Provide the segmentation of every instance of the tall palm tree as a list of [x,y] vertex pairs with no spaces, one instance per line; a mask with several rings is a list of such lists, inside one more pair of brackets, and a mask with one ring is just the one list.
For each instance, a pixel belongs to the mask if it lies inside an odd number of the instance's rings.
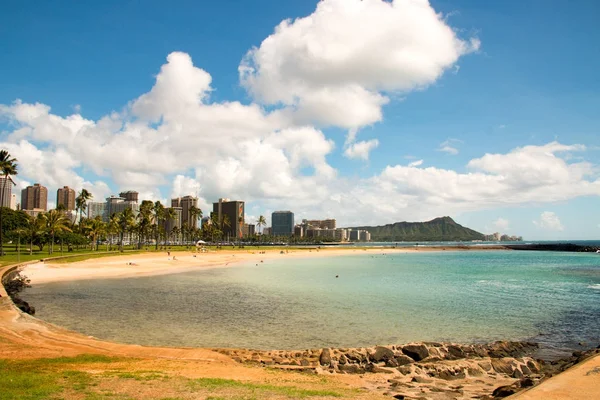
[[142,242],[147,240],[148,235],[150,227],[152,224],[152,212],[154,205],[153,201],[147,200],[143,200],[140,206],[139,211],[137,216],[139,237],[138,240],[138,248],[142,248]]
[[106,241],[109,243],[107,246],[110,251],[112,243],[113,237],[113,236],[119,233],[119,218],[118,214],[113,214],[110,218],[108,223],[107,226],[107,235],[109,236],[109,240]]
[[80,216],[79,220],[80,228],[80,233],[81,231],[81,223],[83,216],[82,217],[83,211],[87,210],[86,209],[88,200],[92,199],[93,197],[91,193],[87,190],[86,189],[82,189],[79,194],[76,198],[76,211],[78,211]]
[[97,240],[99,236],[106,232],[106,225],[98,215],[97,217],[89,221],[86,227],[86,234],[90,237],[92,244],[92,250],[94,250],[94,245],[96,252],[98,249]]
[[133,226],[134,222],[134,215],[132,209],[128,207],[123,210],[122,212],[117,215],[117,224],[119,236],[119,246],[121,253],[123,250],[123,244],[124,234]]
[[160,223],[164,218],[165,213],[165,209],[163,205],[162,205],[160,201],[155,201],[152,211],[153,213],[153,220],[155,231],[155,249],[158,250],[158,246],[160,229]]
[[9,181],[14,185],[14,183],[10,177],[18,174],[17,169],[18,166],[16,158],[12,158],[9,152],[5,150],[0,150],[0,172],[4,177],[0,194],[0,256],[4,255],[3,246],[3,221],[2,217],[3,213],[4,195],[7,185]]
[[29,242],[29,254],[32,255],[33,247],[33,243],[37,236],[43,234],[44,230],[44,224],[42,219],[38,218],[29,217],[27,220],[27,225],[23,228],[21,232],[24,236]]
[[68,224],[68,220],[65,215],[61,212],[57,210],[50,210],[48,213],[44,214],[44,218],[46,230],[51,236],[51,240],[49,252],[51,255],[53,252],[53,247],[56,234],[65,231],[71,231],[67,224]]
[[178,244],[179,242],[181,230],[178,226],[174,226],[172,230],[172,233],[175,238],[175,244]]
[[[257,221],[257,226],[258,226],[260,230],[260,228],[266,226],[266,220],[264,216],[262,215],[260,215]],[[262,233],[262,230],[261,231]]]
[[[175,209],[171,207],[165,209],[165,221],[169,221],[170,225],[174,225],[172,222],[174,221],[177,215],[177,213]],[[170,241],[171,240],[171,236],[175,227],[174,226],[172,227],[170,232],[165,232],[165,241],[167,240],[166,236],[168,235],[169,236],[168,240]],[[165,225],[165,231],[166,229],[166,223]]]

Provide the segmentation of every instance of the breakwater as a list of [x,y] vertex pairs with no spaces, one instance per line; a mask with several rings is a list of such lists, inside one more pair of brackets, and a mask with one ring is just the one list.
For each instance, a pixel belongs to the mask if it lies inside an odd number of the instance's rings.
[[580,245],[569,243],[558,243],[556,244],[526,244],[504,245],[505,248],[513,250],[545,251],[577,252],[596,252],[600,250],[600,246],[590,246]]

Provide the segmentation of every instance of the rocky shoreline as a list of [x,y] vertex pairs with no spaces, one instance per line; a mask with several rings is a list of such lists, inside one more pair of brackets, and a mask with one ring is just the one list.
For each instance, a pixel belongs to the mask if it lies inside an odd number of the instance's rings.
[[575,352],[571,358],[548,362],[531,357],[538,348],[537,343],[501,341],[487,344],[466,345],[462,344],[425,342],[400,345],[353,348],[328,348],[297,351],[268,351],[237,349],[214,349],[241,363],[259,365],[265,367],[323,374],[362,374],[369,390],[374,390],[398,399],[464,399],[469,398],[486,399],[503,398],[540,382],[591,356],[600,353],[599,348],[585,353]]
[[549,251],[572,252],[597,252],[600,248],[600,247],[596,246],[586,246],[578,245],[570,243],[560,243],[556,244],[526,244],[504,245],[502,246],[511,250],[536,251]]

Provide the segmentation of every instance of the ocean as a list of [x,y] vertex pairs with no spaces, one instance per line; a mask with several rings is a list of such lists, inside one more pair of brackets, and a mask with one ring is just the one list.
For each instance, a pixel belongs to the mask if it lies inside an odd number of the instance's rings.
[[241,264],[233,267],[149,277],[80,281],[40,284],[26,290],[22,297],[36,307],[38,318],[97,338],[119,342],[158,346],[223,347],[240,347],[258,349],[300,349],[326,347],[352,347],[406,343],[416,341],[486,342],[496,340],[533,340],[551,351],[582,349],[600,345],[600,255],[591,253],[538,252],[530,251],[452,251],[394,254],[383,254],[297,259],[285,255],[259,264]]

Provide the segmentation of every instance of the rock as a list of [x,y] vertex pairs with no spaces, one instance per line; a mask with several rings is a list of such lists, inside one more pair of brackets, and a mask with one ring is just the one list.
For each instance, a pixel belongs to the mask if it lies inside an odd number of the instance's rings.
[[425,384],[433,383],[433,379],[427,378],[420,376],[414,376],[411,381],[413,382]]
[[400,373],[404,375],[408,375],[412,373],[412,368],[409,366],[401,366],[396,369],[400,372]]
[[510,358],[502,358],[500,359],[491,359],[492,366],[493,368],[496,372],[505,374],[509,376],[513,374],[515,369],[516,369],[514,365],[514,360]]
[[347,358],[343,353],[339,358],[339,364],[342,365],[347,364],[348,362]]
[[447,348],[449,355],[451,355],[453,359],[460,359],[465,358],[465,355],[462,349],[459,347],[455,345],[449,345]]
[[361,353],[356,350],[351,350],[350,352],[346,353],[347,360],[351,360],[360,363],[366,362],[367,360],[367,356]]
[[485,373],[482,369],[474,367],[468,367],[467,370],[468,374],[473,377],[480,376],[484,375]]
[[478,364],[484,371],[489,372],[492,370],[492,365],[490,361],[482,361],[478,362]]
[[451,380],[462,379],[466,378],[466,375],[464,371],[460,370],[459,371],[453,370],[443,370],[441,371],[440,371],[438,376],[440,379],[447,380]]
[[414,362],[415,361],[411,358],[403,354],[395,357],[395,361],[397,362],[398,366],[406,365]]
[[386,347],[381,346],[377,346],[374,352],[370,353],[369,354],[369,359],[374,362],[387,361],[394,358],[394,352],[390,349]]
[[399,365],[399,364],[395,358],[391,358],[385,362],[385,366],[388,367],[398,367]]
[[526,378],[521,379],[519,383],[521,388],[525,388],[534,386],[535,384],[534,380],[528,377],[524,377]]
[[371,369],[370,367],[370,372],[375,373],[381,373],[392,374],[395,372],[392,370],[387,368],[376,366],[378,365],[372,365]]
[[13,303],[23,312],[31,315],[35,315],[35,308],[25,301],[17,297],[12,296],[12,299]]
[[520,369],[516,368],[511,376],[518,379],[524,378],[522,377],[524,376]]
[[540,371],[540,369],[538,365],[535,361],[531,360],[528,360],[527,363],[527,367],[534,373],[539,373]]
[[359,365],[353,364],[347,364],[343,365],[339,366],[340,371],[348,373],[352,373],[356,374],[365,372],[364,368],[360,367]]
[[502,398],[507,397],[514,394],[518,391],[518,389],[511,385],[507,385],[505,386],[501,386],[497,388],[493,391],[492,396],[495,398]]
[[531,375],[533,374],[531,370],[526,366],[528,365],[521,365],[521,370],[524,375]]
[[403,347],[402,350],[403,353],[411,358],[416,361],[420,361],[424,359],[429,356],[429,351],[425,345],[419,344],[421,345],[408,345]]
[[327,366],[331,365],[331,353],[330,349],[326,348],[323,348],[319,357],[319,361],[320,365]]
[[300,363],[302,367],[303,366],[310,366],[310,362],[306,359],[301,359]]

